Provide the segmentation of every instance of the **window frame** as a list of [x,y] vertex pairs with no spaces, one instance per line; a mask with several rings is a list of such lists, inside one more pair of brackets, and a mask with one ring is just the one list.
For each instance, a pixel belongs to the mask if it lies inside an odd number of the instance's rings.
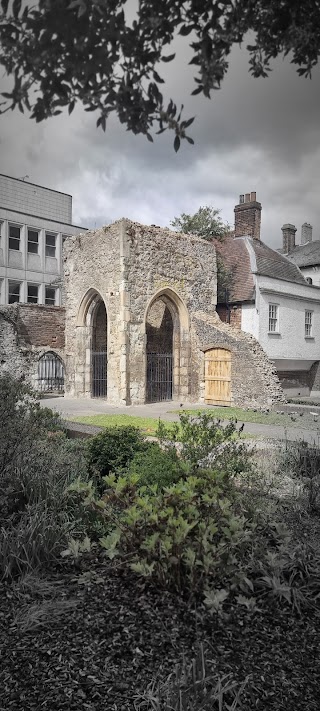
[[[313,338],[313,310],[307,309],[305,311],[305,338]],[[308,321],[308,315],[310,315],[310,319]]]
[[[20,251],[21,253],[21,234],[22,226],[17,224],[18,223],[10,223],[9,221],[8,226],[8,247],[10,251],[14,251],[15,252]],[[10,234],[10,230],[11,228],[18,229],[19,231],[19,237],[12,237]],[[13,241],[18,242],[18,246],[17,248],[9,245],[11,241]]]
[[[271,334],[275,334],[279,333],[279,304],[273,302],[269,302],[268,307],[268,333]],[[275,328],[271,328],[271,327],[274,321]],[[271,309],[275,309],[274,313]],[[276,315],[271,315],[274,314]]]
[[[8,304],[10,305],[16,303],[21,303],[21,290],[22,282],[17,280],[11,279],[9,279],[8,282]],[[13,284],[19,287],[19,291],[18,300],[16,298],[14,301],[10,301],[10,286]]]
[[[38,304],[39,302],[39,284],[31,283],[28,282],[27,285],[27,303],[30,304]],[[37,290],[37,294],[35,298],[35,296],[29,296],[29,288],[33,289],[33,288]],[[36,300],[33,299],[37,298],[36,299]]]
[[[57,244],[57,233],[49,232],[51,231],[46,231],[45,234],[45,257],[54,258],[56,258]],[[49,237],[50,238],[54,238],[54,245],[50,244],[47,243],[47,238]],[[53,253],[50,253],[50,250],[53,250]]]
[[[50,285],[45,285],[45,305],[48,306],[54,306],[56,305],[57,293],[57,288]],[[47,297],[47,290],[53,291],[54,293],[54,301],[50,300],[50,303],[47,303],[49,298],[51,297]]]
[[[39,240],[40,230],[35,228],[27,227],[27,253],[30,254],[39,254]],[[35,243],[34,241],[29,239],[29,232],[33,232],[33,233],[37,234],[37,240]],[[36,251],[30,250],[29,249],[29,244],[36,244],[37,247]]]

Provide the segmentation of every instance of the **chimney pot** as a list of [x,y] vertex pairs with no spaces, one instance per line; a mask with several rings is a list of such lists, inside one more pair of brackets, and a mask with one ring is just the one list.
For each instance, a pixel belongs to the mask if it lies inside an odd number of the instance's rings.
[[295,226],[289,223],[283,225],[281,229],[283,234],[283,250],[285,254],[290,253],[295,247],[295,234],[297,230]]
[[234,237],[250,236],[254,239],[260,239],[261,212],[262,208],[260,203],[256,201],[256,192],[253,192],[240,195],[239,204],[235,206],[234,210],[235,216],[235,226]]
[[303,245],[307,243],[312,241],[312,231],[313,229],[311,224],[304,222],[301,228],[301,245]]

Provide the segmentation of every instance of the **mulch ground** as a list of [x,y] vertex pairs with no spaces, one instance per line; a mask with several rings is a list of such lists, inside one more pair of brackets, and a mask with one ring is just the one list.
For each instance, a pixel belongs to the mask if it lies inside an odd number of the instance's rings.
[[[230,674],[240,683],[248,679],[242,698],[242,708],[246,710],[276,711],[319,711],[320,704],[320,619],[316,611],[300,618],[274,608],[252,616],[243,609],[238,609],[226,620],[210,616],[202,610],[192,611],[187,603],[173,595],[142,584],[134,574],[116,569],[108,562],[82,560],[82,571],[67,563],[47,575],[37,588],[34,582],[31,587],[1,585],[0,590],[0,711],[126,711],[140,708],[136,699],[156,676],[164,680],[184,653],[191,659],[198,640],[210,644],[211,673]],[[82,574],[90,569],[90,580]]]

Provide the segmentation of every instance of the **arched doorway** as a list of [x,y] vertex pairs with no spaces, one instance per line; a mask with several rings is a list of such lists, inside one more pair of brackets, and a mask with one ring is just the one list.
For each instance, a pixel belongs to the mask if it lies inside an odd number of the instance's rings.
[[81,302],[77,319],[75,370],[75,380],[78,392],[88,397],[103,398],[107,398],[107,355],[108,345],[107,341],[108,327],[107,313],[105,304],[101,294],[94,289],[90,289],[85,295]]
[[148,311],[146,321],[146,345],[147,367],[146,399],[147,403],[171,400],[173,395],[173,342],[174,324],[172,314],[166,299],[161,297],[153,302]]
[[91,349],[91,396],[95,398],[107,398],[107,317],[105,305],[102,299],[96,301],[92,314],[92,326]]
[[37,389],[42,392],[64,392],[64,366],[62,361],[58,355],[52,351],[48,351],[39,358],[38,364],[37,385]]

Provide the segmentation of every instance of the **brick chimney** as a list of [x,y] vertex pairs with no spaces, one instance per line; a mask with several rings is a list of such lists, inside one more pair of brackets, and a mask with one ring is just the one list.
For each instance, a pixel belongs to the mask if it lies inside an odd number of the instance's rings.
[[262,209],[261,203],[257,202],[256,197],[256,192],[252,192],[244,195],[240,195],[239,200],[239,204],[235,206],[234,210],[235,216],[235,230],[234,237],[249,236],[258,240],[260,239],[261,211]]
[[307,243],[312,241],[312,229],[313,229],[311,224],[304,222],[301,228],[301,245],[303,245]]
[[283,250],[285,254],[289,253],[294,249],[295,245],[295,234],[297,230],[295,226],[291,224],[284,224],[281,229],[282,229],[283,237]]

